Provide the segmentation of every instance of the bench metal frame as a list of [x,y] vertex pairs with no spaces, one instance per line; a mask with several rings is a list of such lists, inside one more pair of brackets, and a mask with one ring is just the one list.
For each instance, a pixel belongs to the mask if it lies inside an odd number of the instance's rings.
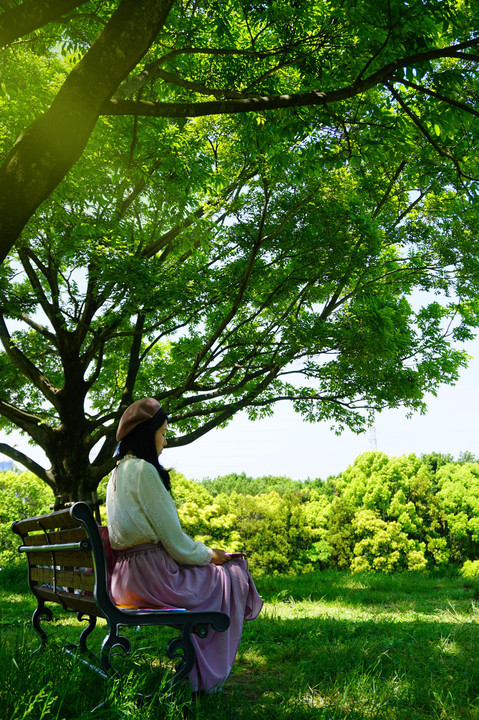
[[[112,651],[118,647],[127,655],[131,648],[129,640],[119,632],[121,627],[155,626],[166,625],[181,631],[180,635],[169,640],[166,647],[167,656],[177,662],[169,685],[170,689],[184,679],[193,668],[196,654],[191,637],[193,633],[202,638],[206,637],[210,629],[221,632],[226,631],[230,624],[229,615],[218,611],[133,610],[121,609],[114,604],[109,596],[107,563],[103,538],[90,508],[85,502],[75,502],[71,508],[14,522],[11,529],[23,539],[18,551],[27,555],[30,589],[37,599],[37,606],[32,617],[32,626],[41,639],[40,649],[48,643],[47,634],[41,625],[42,619],[53,620],[53,612],[45,603],[59,604],[65,609],[76,613],[79,621],[88,619],[88,625],[81,633],[77,644],[64,647],[65,651],[73,654],[86,665],[105,678],[117,673],[111,662]],[[98,616],[106,619],[108,628],[98,659],[87,647],[88,637],[95,628]]]

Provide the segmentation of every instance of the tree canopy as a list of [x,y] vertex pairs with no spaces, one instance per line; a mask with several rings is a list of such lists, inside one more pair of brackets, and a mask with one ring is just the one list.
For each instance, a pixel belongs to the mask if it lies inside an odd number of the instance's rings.
[[455,379],[467,358],[451,341],[468,339],[477,323],[478,257],[476,247],[478,6],[466,0],[295,2],[130,0],[99,2],[3,2],[0,15],[1,77],[0,255],[2,259],[0,337],[2,341],[0,409],[4,429],[19,427],[46,451],[52,468],[43,468],[4,442],[0,449],[50,483],[60,501],[89,495],[112,466],[113,428],[123,408],[141,395],[155,395],[172,415],[176,445],[190,442],[245,408],[252,418],[271,411],[277,401],[289,400],[306,419],[362,429],[369,413],[399,404],[421,410],[424,393]]

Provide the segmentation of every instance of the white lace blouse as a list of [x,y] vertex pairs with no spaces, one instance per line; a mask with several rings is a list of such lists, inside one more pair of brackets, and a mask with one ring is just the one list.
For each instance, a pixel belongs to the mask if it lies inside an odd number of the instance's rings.
[[108,483],[106,498],[106,508],[110,542],[114,549],[122,549],[146,543],[161,543],[167,551],[178,563],[188,565],[206,565],[211,561],[213,550],[202,543],[193,540],[182,530],[176,507],[172,497],[166,489],[157,471],[150,463],[132,456],[127,456],[120,461]]

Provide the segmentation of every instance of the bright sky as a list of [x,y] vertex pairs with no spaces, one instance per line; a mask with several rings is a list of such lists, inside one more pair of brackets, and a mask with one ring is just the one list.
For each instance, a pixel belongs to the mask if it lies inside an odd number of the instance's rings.
[[[293,479],[320,478],[324,479],[345,469],[361,453],[375,448],[391,456],[432,452],[450,453],[455,457],[465,450],[479,456],[479,338],[465,346],[472,358],[468,368],[464,370],[456,386],[444,386],[439,389],[437,397],[429,398],[427,413],[408,420],[403,410],[390,410],[378,416],[375,426],[375,443],[373,433],[366,433],[358,436],[346,430],[340,437],[334,434],[327,423],[315,424],[306,423],[286,404],[279,405],[273,417],[252,423],[243,415],[237,416],[226,429],[212,431],[189,446],[163,451],[162,462],[167,467],[173,467],[190,479],[212,478],[234,472],[246,474],[255,477],[263,475],[282,475]],[[15,439],[16,446],[43,464],[42,453],[27,445],[25,440],[13,435],[2,439],[11,442]],[[0,461],[9,459],[0,454]]]
[[164,452],[161,459],[165,466],[171,465],[190,479],[211,478],[231,472],[244,472],[249,476],[284,475],[293,479],[320,478],[324,479],[345,469],[361,452],[376,449],[392,456],[433,452],[449,453],[456,457],[465,450],[479,456],[479,338],[465,346],[472,359],[455,386],[441,386],[436,397],[430,396],[427,414],[407,419],[404,411],[400,409],[382,412],[377,418],[374,433],[365,433],[358,436],[347,430],[337,437],[329,428],[328,423],[314,424],[306,423],[285,404],[276,410],[275,417],[252,423],[243,416],[237,418],[225,429],[211,432],[191,445]]

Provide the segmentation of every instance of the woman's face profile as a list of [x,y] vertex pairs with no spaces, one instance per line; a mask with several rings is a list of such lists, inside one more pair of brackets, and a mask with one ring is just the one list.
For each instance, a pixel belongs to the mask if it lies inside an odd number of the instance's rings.
[[156,452],[159,457],[163,450],[167,445],[166,435],[167,425],[166,419],[162,426],[158,428],[155,432],[154,436]]

